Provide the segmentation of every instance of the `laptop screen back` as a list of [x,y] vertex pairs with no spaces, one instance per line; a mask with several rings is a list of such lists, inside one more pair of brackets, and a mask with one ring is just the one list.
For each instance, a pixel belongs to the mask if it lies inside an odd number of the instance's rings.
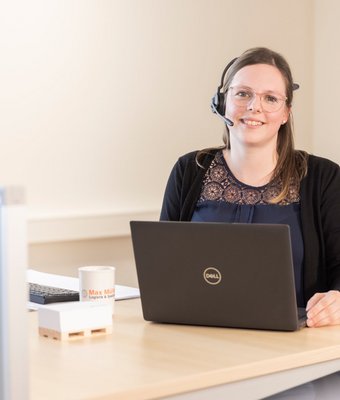
[[285,225],[178,222],[159,222],[131,221],[132,237],[144,318],[150,321],[185,324],[280,330],[294,330],[298,328],[298,322],[289,227]]

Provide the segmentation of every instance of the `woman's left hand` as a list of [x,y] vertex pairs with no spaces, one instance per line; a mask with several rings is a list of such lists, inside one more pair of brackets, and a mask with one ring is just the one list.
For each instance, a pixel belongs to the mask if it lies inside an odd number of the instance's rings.
[[330,325],[335,325],[340,324],[340,291],[335,290],[331,290],[323,293],[317,293],[312,296],[309,300],[306,307],[307,315],[307,327],[318,327]]

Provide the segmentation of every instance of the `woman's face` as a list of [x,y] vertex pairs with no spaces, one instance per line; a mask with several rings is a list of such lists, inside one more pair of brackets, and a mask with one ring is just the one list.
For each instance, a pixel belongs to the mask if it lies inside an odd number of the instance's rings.
[[[244,67],[235,74],[227,94],[225,116],[233,121],[234,125],[229,127],[231,144],[236,141],[240,144],[250,146],[262,146],[269,144],[276,146],[277,137],[280,126],[286,122],[289,116],[289,109],[284,100],[286,97],[286,87],[284,79],[280,71],[276,67],[265,64],[257,64]],[[272,107],[270,103],[272,99],[279,99],[280,104],[279,109]]]

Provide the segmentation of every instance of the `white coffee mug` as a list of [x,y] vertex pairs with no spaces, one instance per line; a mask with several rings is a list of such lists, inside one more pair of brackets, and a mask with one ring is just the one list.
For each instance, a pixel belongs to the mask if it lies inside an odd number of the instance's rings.
[[79,276],[79,287],[80,301],[93,301],[110,304],[112,309],[112,315],[114,312],[115,290],[115,267],[109,266],[86,266],[78,268]]

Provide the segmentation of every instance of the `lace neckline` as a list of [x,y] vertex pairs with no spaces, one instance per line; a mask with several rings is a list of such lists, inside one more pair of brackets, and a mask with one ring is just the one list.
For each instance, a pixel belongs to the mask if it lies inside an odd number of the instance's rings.
[[[236,204],[245,205],[270,205],[272,199],[276,197],[280,192],[282,187],[282,182],[278,179],[273,180],[262,186],[256,187],[245,184],[238,180],[231,172],[224,158],[221,150],[217,152],[204,177],[200,196],[198,202],[201,203],[207,201],[219,201]],[[300,202],[298,185],[291,184],[289,192],[285,199],[281,200],[277,205],[287,205]]]

